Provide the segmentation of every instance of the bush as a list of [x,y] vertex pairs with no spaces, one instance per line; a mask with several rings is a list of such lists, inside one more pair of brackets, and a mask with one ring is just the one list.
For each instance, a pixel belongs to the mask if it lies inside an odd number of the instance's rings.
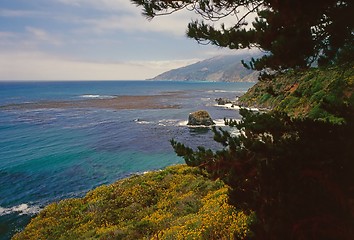
[[208,237],[224,239],[230,239],[237,238],[242,239],[252,234],[249,227],[252,222],[253,217],[252,213],[245,213],[228,204],[228,197],[229,187],[219,180],[211,181],[198,168],[193,168],[182,165],[167,168],[164,170],[131,177],[117,182],[108,186],[103,186],[91,191],[82,199],[70,199],[49,205],[35,218],[31,222],[22,232],[15,235],[13,239],[157,239],[204,239]]

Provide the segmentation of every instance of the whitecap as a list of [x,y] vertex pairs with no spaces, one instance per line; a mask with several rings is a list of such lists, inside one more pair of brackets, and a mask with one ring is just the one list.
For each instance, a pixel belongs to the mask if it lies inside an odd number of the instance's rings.
[[0,206],[0,216],[8,215],[9,214],[13,213],[17,213],[20,215],[33,215],[38,213],[41,209],[39,206],[35,205],[33,205],[31,206],[25,203],[22,204],[8,208],[4,208]]
[[79,97],[86,98],[99,98],[100,96],[101,95],[88,94],[84,94],[86,95],[82,95]]
[[180,126],[187,126],[188,121],[186,120],[182,121],[179,121],[177,125]]
[[224,126],[225,126],[225,120],[223,119],[215,119],[213,120],[215,124],[214,126],[221,126],[219,127]]
[[225,122],[224,119],[215,119],[213,120],[215,124],[213,125],[208,126],[204,125],[188,125],[188,121],[186,120],[177,122],[177,126],[184,126],[184,127],[186,126],[192,128],[201,128],[210,127],[214,126],[221,127],[225,126]]
[[138,124],[150,124],[151,122],[137,118],[137,119],[132,120]]
[[223,108],[227,109],[238,110],[240,109],[240,106],[230,103],[229,103],[222,105],[214,104],[214,106]]
[[260,109],[253,107],[249,107],[251,108],[245,108],[252,111],[260,111]]
[[214,106],[219,107],[226,108],[224,109],[229,109],[238,110],[242,108],[245,109],[252,111],[254,111],[259,112],[260,110],[259,108],[251,107],[241,107],[241,106],[230,103],[229,103],[222,105],[214,104]]
[[235,90],[210,90],[206,92],[211,93],[241,93],[245,91]]
[[214,125],[208,125],[210,126],[202,125],[186,125],[190,128],[211,128],[212,126],[216,126]]
[[174,119],[161,119],[163,120],[159,120],[158,123],[159,126],[174,126],[178,125],[178,120]]
[[93,98],[104,99],[113,98],[116,96],[107,95],[91,94],[86,94],[79,96],[82,98]]
[[136,123],[141,124],[150,124],[150,122],[146,121],[139,121]]

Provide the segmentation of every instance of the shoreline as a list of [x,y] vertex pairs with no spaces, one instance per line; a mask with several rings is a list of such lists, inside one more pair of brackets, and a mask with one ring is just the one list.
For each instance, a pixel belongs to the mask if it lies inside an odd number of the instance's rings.
[[215,104],[216,107],[220,107],[231,110],[235,110],[246,109],[251,111],[260,112],[267,112],[272,110],[267,108],[266,108],[252,107],[245,106],[235,103],[228,103],[224,104]]

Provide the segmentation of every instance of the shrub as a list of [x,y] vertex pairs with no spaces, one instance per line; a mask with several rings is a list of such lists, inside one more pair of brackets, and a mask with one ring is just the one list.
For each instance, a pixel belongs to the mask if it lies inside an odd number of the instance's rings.
[[203,239],[207,236],[227,239],[235,237],[242,239],[252,234],[249,227],[253,218],[252,214],[243,212],[228,204],[228,197],[229,187],[219,180],[211,181],[206,177],[207,173],[195,168],[180,165],[167,168],[161,171],[152,172],[128,178],[107,186],[102,186],[89,192],[84,198],[64,200],[58,203],[54,203],[46,207],[22,232],[15,235],[13,239],[187,239]]

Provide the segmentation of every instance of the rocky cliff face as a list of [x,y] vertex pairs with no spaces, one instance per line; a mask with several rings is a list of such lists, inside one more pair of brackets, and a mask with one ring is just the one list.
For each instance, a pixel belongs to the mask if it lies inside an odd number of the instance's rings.
[[241,60],[249,61],[251,57],[250,55],[223,55],[225,56],[220,56],[201,61],[184,67],[168,71],[161,74],[150,80],[160,80],[195,81],[202,81],[225,82],[256,82],[258,77],[258,72],[251,70],[246,69],[242,64]]

